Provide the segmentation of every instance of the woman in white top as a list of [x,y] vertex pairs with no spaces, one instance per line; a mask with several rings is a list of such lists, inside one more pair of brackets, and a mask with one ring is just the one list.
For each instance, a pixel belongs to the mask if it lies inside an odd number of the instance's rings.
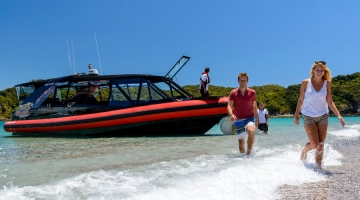
[[323,149],[328,127],[329,107],[338,118],[343,127],[345,126],[345,122],[334,103],[332,98],[331,89],[331,72],[327,67],[325,61],[315,61],[310,71],[310,79],[303,80],[301,85],[299,97],[294,117],[294,122],[297,126],[299,123],[299,115],[300,109],[303,116],[304,125],[309,141],[302,150],[301,155],[301,160],[306,160],[308,151],[316,149],[315,157],[315,161],[319,169],[322,169]]

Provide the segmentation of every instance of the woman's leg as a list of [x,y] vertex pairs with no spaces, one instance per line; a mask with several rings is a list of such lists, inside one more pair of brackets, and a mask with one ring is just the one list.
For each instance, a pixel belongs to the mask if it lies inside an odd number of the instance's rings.
[[322,162],[324,150],[324,143],[326,138],[327,130],[328,125],[326,124],[319,124],[318,127],[318,132],[319,144],[316,150],[315,159],[316,164],[318,164],[319,169],[322,169]]
[[303,149],[302,148],[301,153],[300,160],[306,160],[307,158],[307,151],[305,154],[305,150],[304,152],[306,146],[311,144],[309,143],[311,142],[309,142],[305,144],[305,148],[304,146]]
[[319,144],[319,131],[317,126],[314,122],[314,124],[311,124],[305,125],[305,129],[309,140],[310,142],[307,143],[302,150],[301,157],[300,159],[302,160],[306,160],[308,151],[318,148]]

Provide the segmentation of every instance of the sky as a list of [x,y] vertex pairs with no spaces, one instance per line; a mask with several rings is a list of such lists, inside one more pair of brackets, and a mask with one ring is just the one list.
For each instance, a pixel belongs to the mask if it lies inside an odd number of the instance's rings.
[[270,84],[275,84],[285,87],[301,83],[303,79],[308,78],[310,69],[315,60],[325,60],[333,76],[352,74],[360,71],[358,60],[360,56],[360,0],[339,1],[335,0],[304,0],[300,1],[282,0],[180,0],[48,0],[1,0],[0,7],[0,91],[34,79],[44,79],[65,76],[76,73],[88,72],[88,62],[103,75],[118,74],[142,74],[165,75],[180,57],[185,55],[190,57],[189,63],[177,74],[175,80],[182,86],[199,84],[199,79],[205,67],[210,67],[211,86],[238,87],[237,76],[241,71],[249,74],[248,86],[260,86]]

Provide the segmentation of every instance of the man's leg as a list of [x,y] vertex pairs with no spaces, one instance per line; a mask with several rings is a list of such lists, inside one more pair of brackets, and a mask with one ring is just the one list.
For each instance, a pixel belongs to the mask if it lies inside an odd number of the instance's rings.
[[204,95],[205,97],[209,97],[209,92],[207,90],[206,93]]
[[264,133],[267,134],[268,132],[268,124],[265,124],[264,129]]
[[263,131],[263,127],[261,123],[259,123],[258,128],[260,131]]
[[239,144],[239,149],[240,153],[245,153],[245,149],[244,145],[245,141],[245,138],[241,138],[243,139],[238,140]]
[[204,97],[205,93],[204,95],[203,89],[200,89],[201,98],[202,97]]
[[252,147],[255,139],[255,135],[254,133],[255,129],[255,125],[251,122],[249,123],[252,123],[247,126],[248,137],[247,146],[248,150],[246,154],[249,155],[251,154]]

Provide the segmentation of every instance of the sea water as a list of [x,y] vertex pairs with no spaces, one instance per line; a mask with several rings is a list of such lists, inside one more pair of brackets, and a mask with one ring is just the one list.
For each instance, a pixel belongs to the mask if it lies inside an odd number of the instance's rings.
[[[222,135],[218,124],[203,136],[175,137],[134,137],[90,138],[14,137],[0,129],[0,199],[158,199],[207,199],[275,199],[281,197],[276,193],[276,189],[286,184],[295,185],[326,180],[328,176],[314,167],[314,153],[310,152],[305,165],[300,159],[300,150],[308,140],[301,122],[298,126],[293,124],[293,118],[270,118],[269,133],[265,136],[261,131],[256,130],[254,152],[251,156],[240,155],[238,148],[238,142],[235,135]],[[345,117],[346,126],[342,127],[337,118],[330,117],[323,163],[324,167],[341,165],[342,154],[332,147],[344,140],[357,140],[360,136],[360,117]],[[0,122],[1,128],[4,122]]]

